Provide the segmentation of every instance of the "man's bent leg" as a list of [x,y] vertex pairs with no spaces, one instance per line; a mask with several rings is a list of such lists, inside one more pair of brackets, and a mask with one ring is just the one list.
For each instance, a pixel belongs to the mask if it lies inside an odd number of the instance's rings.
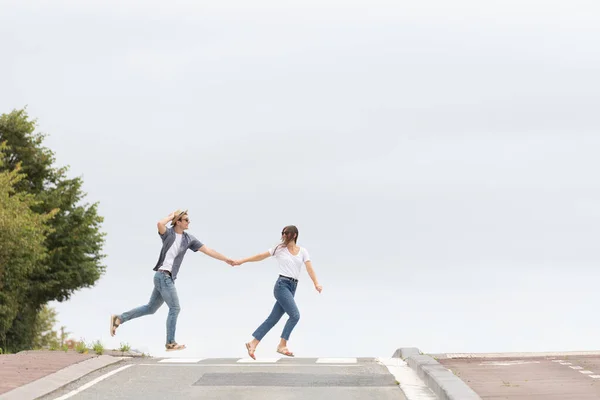
[[154,283],[154,288],[150,297],[149,302],[145,305],[137,307],[122,314],[117,316],[119,320],[119,325],[127,321],[146,315],[150,314],[154,314],[160,307],[164,301],[162,296],[158,288],[159,288],[160,281],[157,281],[157,277],[155,274]]

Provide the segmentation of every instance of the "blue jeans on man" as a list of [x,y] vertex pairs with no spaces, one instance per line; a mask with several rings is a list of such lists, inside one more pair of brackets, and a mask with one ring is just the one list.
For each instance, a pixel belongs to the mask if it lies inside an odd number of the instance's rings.
[[175,334],[178,315],[180,311],[180,306],[178,296],[173,278],[168,274],[161,271],[157,271],[154,276],[154,288],[150,297],[148,304],[140,306],[117,316],[121,323],[146,315],[153,314],[166,302],[169,308],[167,323],[167,344],[175,343]]

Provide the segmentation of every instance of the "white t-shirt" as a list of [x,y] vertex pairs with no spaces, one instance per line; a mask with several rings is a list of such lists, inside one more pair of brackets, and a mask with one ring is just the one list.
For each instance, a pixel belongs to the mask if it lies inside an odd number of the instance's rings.
[[179,253],[183,235],[178,233],[176,233],[175,241],[174,242],[166,253],[164,262],[160,268],[160,270],[165,270],[171,272],[173,265],[175,259]]
[[311,260],[308,251],[304,248],[300,247],[299,255],[294,255],[284,246],[279,246],[274,255],[273,252],[275,248],[271,248],[268,250],[271,255],[275,257],[279,267],[280,273],[282,275],[296,279],[299,279],[302,265],[306,262]]

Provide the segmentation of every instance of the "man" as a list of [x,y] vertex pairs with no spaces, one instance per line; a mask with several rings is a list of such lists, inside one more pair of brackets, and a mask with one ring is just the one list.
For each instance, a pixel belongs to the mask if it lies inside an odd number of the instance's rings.
[[[166,350],[169,351],[185,349],[185,345],[178,344],[175,340],[176,323],[180,308],[179,301],[175,285],[175,281],[185,254],[188,249],[195,252],[199,250],[210,257],[226,262],[233,266],[233,261],[214,250],[209,248],[193,236],[185,232],[189,227],[190,221],[187,211],[177,210],[157,223],[158,231],[163,243],[157,264],[152,270],[156,271],[154,278],[154,288],[148,303],[118,315],[111,315],[110,322],[110,334],[114,337],[117,327],[121,324],[135,318],[155,313],[165,301],[168,306]],[[166,224],[171,221],[171,227],[167,229]]]

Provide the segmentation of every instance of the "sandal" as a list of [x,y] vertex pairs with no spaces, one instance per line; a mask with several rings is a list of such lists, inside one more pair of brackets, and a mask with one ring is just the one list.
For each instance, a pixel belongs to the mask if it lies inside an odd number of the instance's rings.
[[178,344],[175,342],[164,345],[166,346],[166,351],[169,351],[182,350],[186,348],[186,347],[187,346]]
[[120,323],[117,324],[118,317],[115,315],[111,315],[110,320],[110,332],[111,336],[115,336],[116,332],[116,330],[120,324]]
[[277,349],[277,353],[279,353],[286,356],[290,357],[294,357],[294,354],[287,349],[287,347],[282,347]]
[[246,349],[247,347],[248,354],[252,359],[256,360],[254,353],[255,352],[255,348],[252,348],[250,344],[251,343],[245,343]]

